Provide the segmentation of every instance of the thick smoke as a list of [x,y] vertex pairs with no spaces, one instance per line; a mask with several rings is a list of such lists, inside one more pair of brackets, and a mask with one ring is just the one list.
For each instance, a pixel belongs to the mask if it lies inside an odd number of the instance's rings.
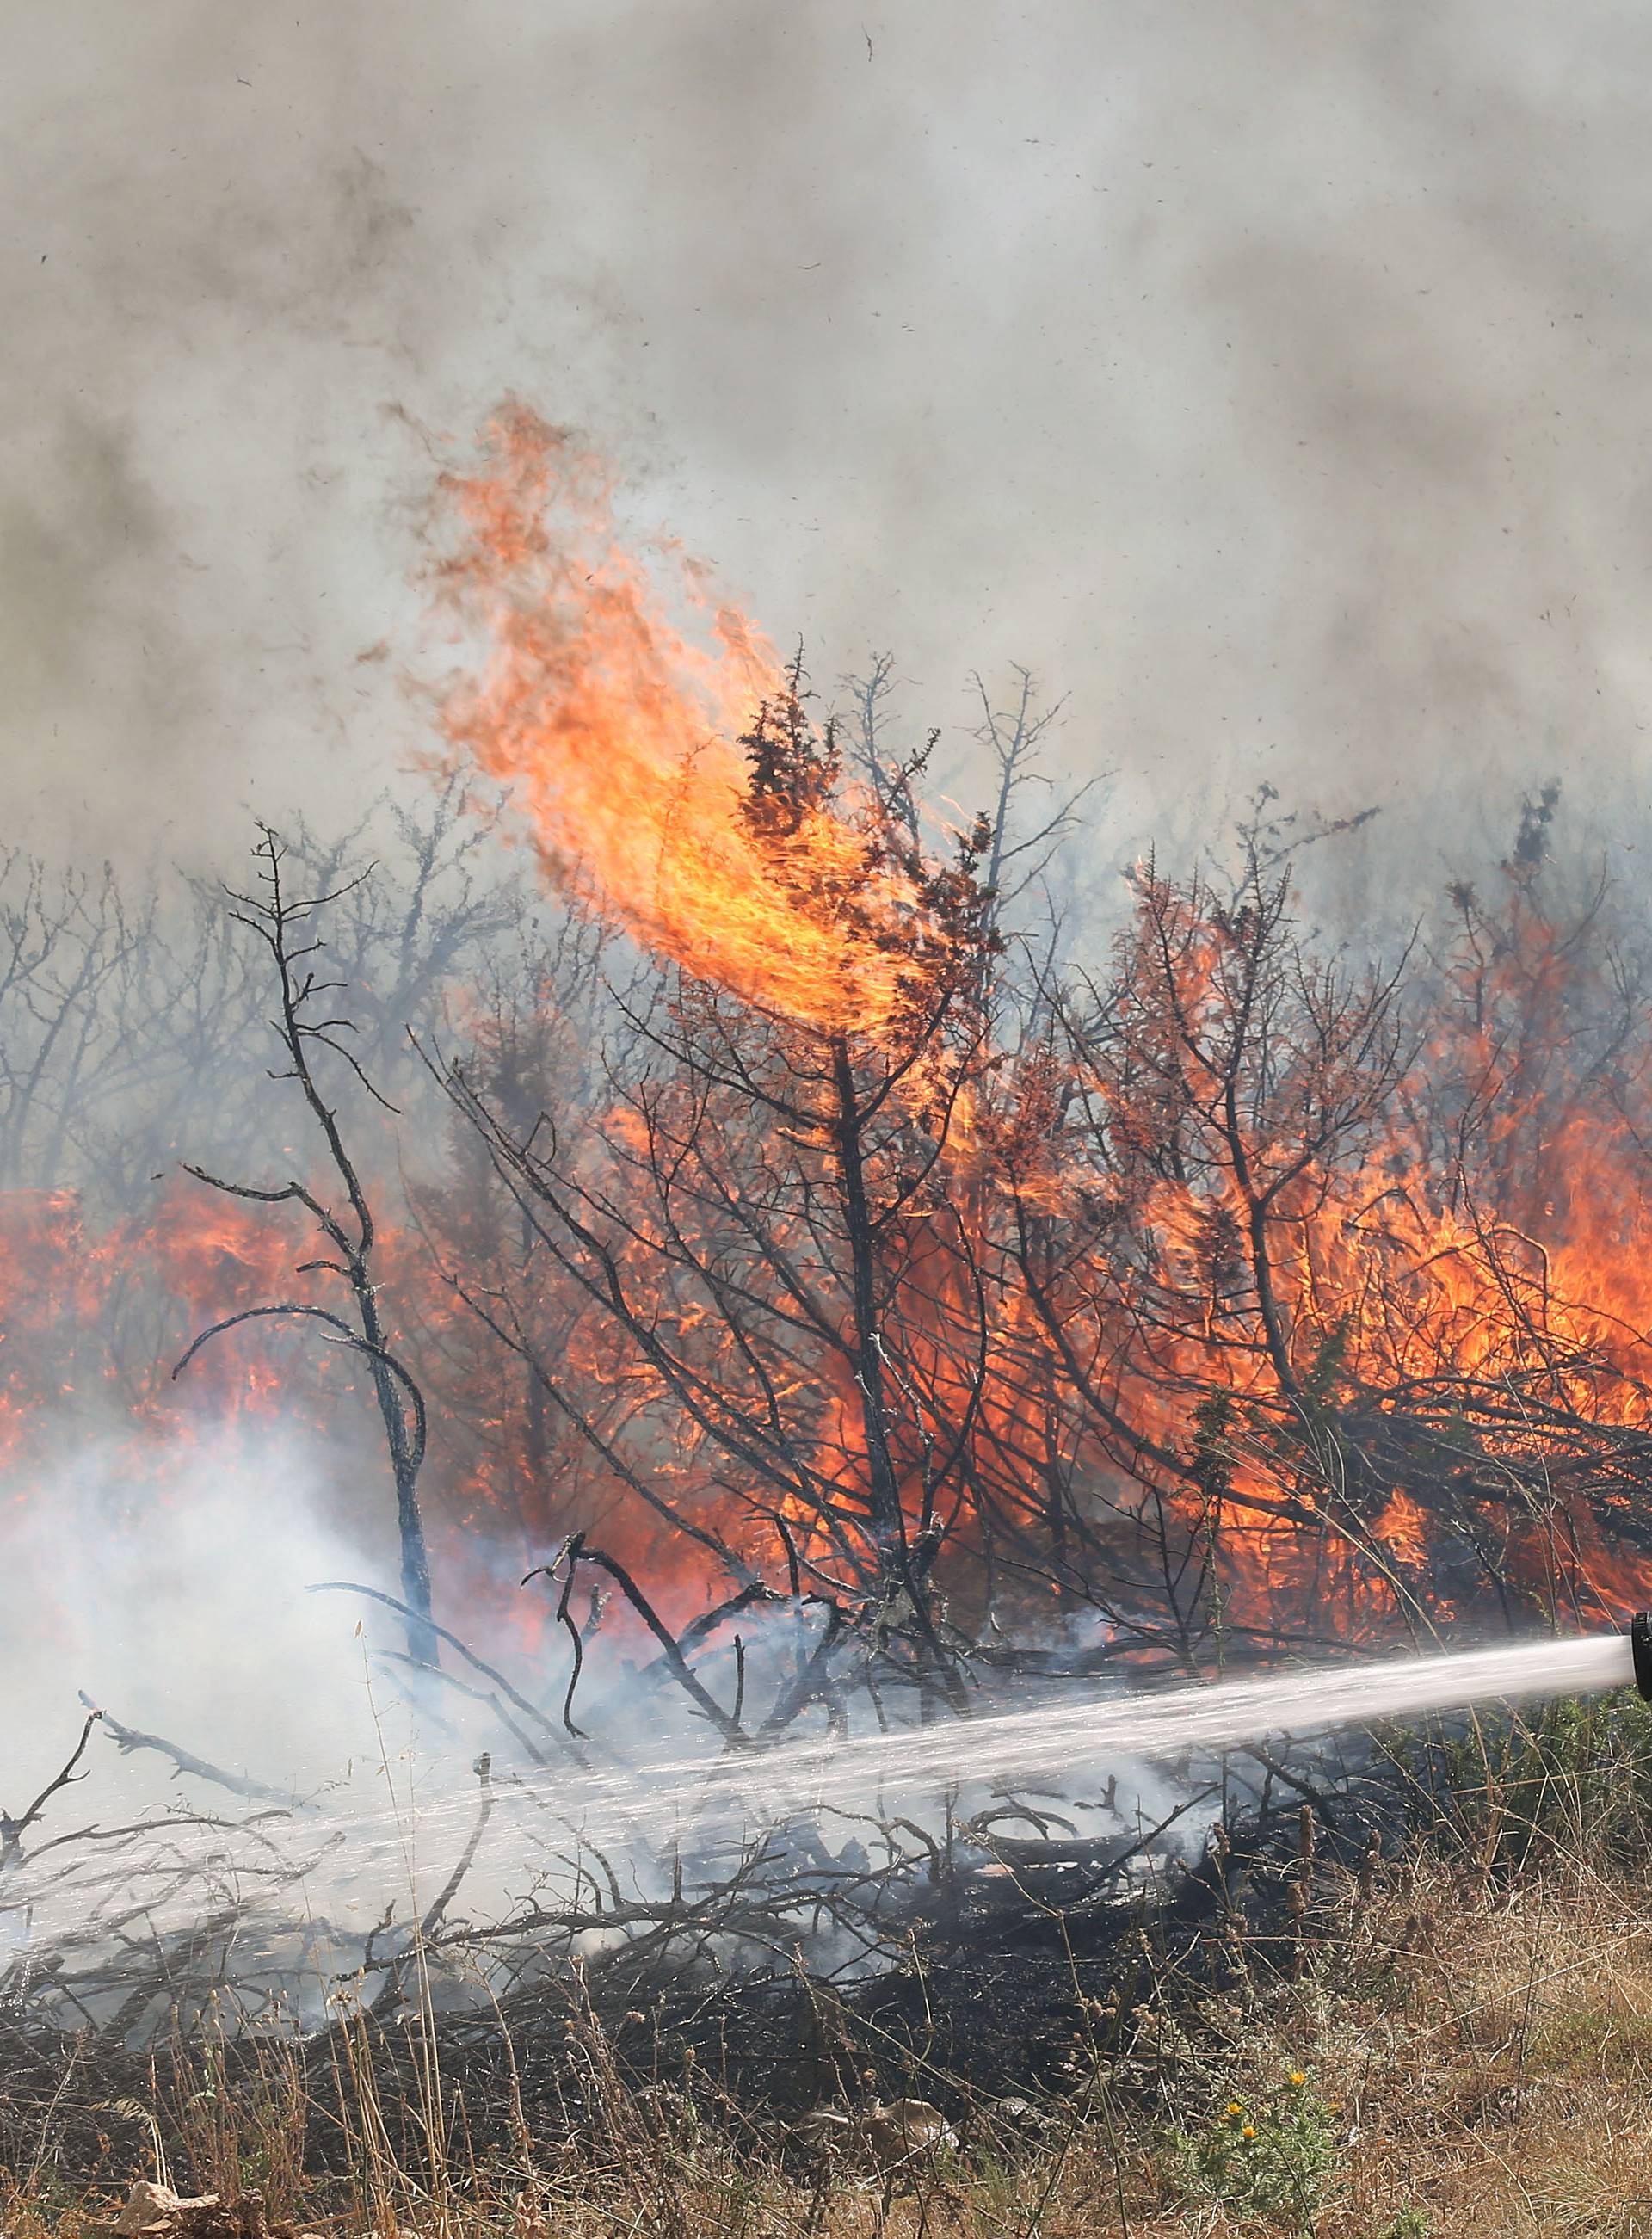
[[402,767],[427,713],[400,689],[426,430],[461,439],[507,387],[614,452],[647,520],[683,535],[781,642],[801,632],[826,680],[886,642],[899,651],[913,723],[944,723],[959,753],[972,721],[966,674],[1020,659],[1071,694],[1071,760],[1120,772],[1107,850],[1226,809],[1261,778],[1335,811],[1374,802],[1505,824],[1522,780],[1631,771],[1645,715],[1647,186],[1642,109],[1652,27],[1622,0],[1399,11],[1237,5],[872,10],[428,4],[274,12],[87,0],[17,33],[3,98],[10,342],[0,378],[0,611],[4,626],[6,821],[48,842],[221,854],[245,808],[347,810]]
[[[6,1766],[6,1804],[16,1814],[23,1789],[35,1793],[67,1756],[80,1719],[76,1694],[133,1730],[171,1737],[229,1772],[303,1792],[338,1777],[348,1759],[375,1753],[366,1663],[355,1631],[363,1604],[308,1593],[315,1582],[371,1574],[378,1554],[372,1531],[348,1529],[324,1454],[285,1432],[262,1425],[256,1438],[226,1433],[180,1442],[136,1474],[129,1442],[83,1440],[36,1478],[29,1501],[14,1503],[0,1526],[0,1559],[9,1578],[30,1581],[29,1598],[9,1597],[0,1681],[20,1744]],[[136,1791],[151,1795],[172,1769],[151,1751],[133,1757]],[[97,1813],[107,1811],[113,1756],[100,1738],[94,1757]]]

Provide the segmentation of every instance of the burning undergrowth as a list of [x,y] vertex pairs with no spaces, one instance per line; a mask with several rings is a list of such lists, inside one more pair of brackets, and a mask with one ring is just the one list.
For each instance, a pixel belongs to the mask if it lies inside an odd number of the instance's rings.
[[[1367,1644],[1609,1624],[1652,1598],[1647,933],[1625,903],[1554,860],[1555,801],[1529,806],[1509,855],[1370,957],[1297,921],[1289,834],[1257,819],[1224,873],[1137,866],[1110,940],[1084,950],[1052,904],[1052,853],[1086,836],[1038,763],[1047,727],[1029,690],[983,734],[997,783],[983,813],[948,829],[923,806],[932,746],[897,752],[881,666],[835,722],[694,571],[618,549],[601,475],[572,444],[516,409],[449,484],[437,588],[463,674],[441,691],[442,762],[428,811],[336,842],[265,830],[236,891],[135,900],[111,880],[8,865],[0,982],[0,1454],[7,1504],[8,1685],[34,1733],[0,1824],[5,1996],[15,2029],[134,2044],[234,2018],[329,2027],[343,1997],[383,2024],[410,2003],[462,2025],[579,1984],[626,2013],[642,1997],[800,1996],[786,1984],[906,1980],[919,1947],[988,1970],[1052,1935],[1111,1947],[1145,1879],[1211,1904],[1210,1829],[1244,1822],[1264,1852],[1303,1803],[1330,1819],[1324,1767],[1266,1756],[1149,1774],[1125,1757],[1038,1784],[959,1764],[820,1809],[774,1809],[781,1753],[891,1731],[951,1732],[979,1711]],[[707,1814],[706,1767],[740,1809]]]

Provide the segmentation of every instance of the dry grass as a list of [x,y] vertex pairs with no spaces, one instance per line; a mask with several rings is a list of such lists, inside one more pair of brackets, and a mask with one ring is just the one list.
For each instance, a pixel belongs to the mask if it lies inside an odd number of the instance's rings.
[[[206,2063],[198,2094],[156,2109],[122,2172],[154,2176],[157,2149],[198,2183],[231,2196],[255,2185],[276,2222],[307,2229],[586,2239],[630,2234],[751,2239],[819,2234],[840,2239],[1062,2239],[1127,2230],[1137,2239],[1312,2229],[1330,2239],[1533,2234],[1652,2239],[1652,1911],[1640,1886],[1599,1877],[1564,1856],[1529,1864],[1512,1885],[1425,1852],[1369,1890],[1336,1882],[1317,1907],[1309,1962],[1295,1980],[1241,1951],[1233,1990],[1196,2003],[1172,1977],[1131,2012],[1098,2011],[1087,2068],[1069,2096],[1025,2109],[980,2109],[959,2145],[893,2168],[815,2159],[708,2096],[639,2092],[621,2081],[600,2030],[577,2030],[589,2127],[551,2146],[522,2134],[511,2155],[484,2167],[468,2156],[452,2078],[427,2075],[423,2157],[390,2155],[364,2036],[342,2040],[340,2095],[352,2118],[348,2172],[323,2185],[302,2174],[307,2109],[295,2063],[272,2048],[256,2090],[231,2092]],[[1239,2106],[1264,2140],[1305,2100],[1316,2105],[1330,2163],[1317,2202],[1262,2211],[1187,2195],[1187,2156],[1171,2141],[1245,2127],[1223,2110]],[[14,2174],[0,2220],[10,2239],[73,2239],[108,2221],[114,2192],[75,2198],[72,2177],[41,2164]]]

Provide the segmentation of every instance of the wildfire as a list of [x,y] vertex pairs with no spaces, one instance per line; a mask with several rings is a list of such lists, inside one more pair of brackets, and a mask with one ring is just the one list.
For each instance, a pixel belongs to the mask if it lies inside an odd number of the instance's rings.
[[[900,1324],[907,1425],[890,1450],[906,1532],[981,1549],[986,1510],[1036,1514],[1044,1486],[1105,1484],[1121,1467],[1120,1517],[1154,1504],[1220,1549],[1231,1614],[1265,1623],[1287,1598],[1341,1598],[1347,1624],[1377,1619],[1448,1531],[1499,1539],[1498,1560],[1535,1589],[1559,1517],[1588,1595],[1644,1599],[1652,1569],[1601,1538],[1618,1492],[1609,1464],[1554,1445],[1560,1421],[1638,1438],[1646,1423],[1640,1368],[1651,1314],[1633,1132],[1569,1091],[1565,1013],[1590,953],[1558,939],[1516,880],[1489,967],[1467,942],[1435,1030],[1408,1059],[1383,1058],[1384,1002],[1342,1004],[1329,974],[1300,978],[1283,950],[1257,953],[1265,985],[1242,994],[1247,931],[1271,907],[1259,894],[1231,919],[1144,874],[1138,933],[1122,941],[1110,1057],[1099,1068],[1045,1033],[982,1094],[985,1073],[960,1088],[941,1159],[946,1201],[914,1200],[885,1311]],[[449,701],[448,736],[516,794],[547,872],[689,976],[783,1021],[887,1040],[933,952],[919,871],[876,844],[873,819],[819,757],[779,803],[762,788],[764,717],[783,686],[774,658],[747,622],[722,610],[694,641],[671,619],[654,578],[618,546],[604,471],[529,413],[514,409],[492,427],[486,470],[450,486],[469,533],[444,581],[488,649],[480,685]],[[861,1372],[848,1338],[819,1372],[813,1465],[837,1500],[875,1506]],[[673,1279],[649,1303],[703,1383],[742,1391],[748,1365],[703,1299],[686,1313]],[[663,1283],[679,1212],[668,1199],[626,1216],[627,1280]],[[934,1485],[935,1422],[973,1416],[975,1492]],[[659,1179],[634,1113],[615,1112],[607,1130],[620,1195]],[[833,1540],[811,1495],[778,1494],[773,1511],[807,1551]],[[1253,1000],[1282,1026],[1256,1058],[1231,1041],[1234,1018]],[[766,1216],[776,1249],[806,1264],[819,1239],[809,1219]],[[707,1193],[737,1188],[686,1134],[673,1152]],[[812,1388],[782,1352],[766,1372],[786,1408]],[[672,1496],[687,1503],[707,1439],[691,1436]],[[705,614],[700,579],[678,566],[679,605]],[[1443,1098],[1461,1107],[1455,1148],[1437,1139]],[[1514,1508],[1489,1492],[1500,1472],[1520,1490]]]
[[[1290,925],[1287,889],[1251,869],[1238,897],[1142,872],[1109,967],[1063,986],[1015,987],[972,838],[940,863],[919,851],[916,817],[844,782],[833,735],[806,717],[798,680],[678,555],[646,566],[616,536],[611,477],[568,439],[518,408],[492,425],[482,471],[446,484],[463,534],[440,580],[479,672],[444,703],[449,748],[503,787],[548,880],[672,970],[669,1017],[632,1073],[616,1060],[587,1106],[562,1093],[581,1043],[539,981],[495,1005],[484,968],[448,1010],[464,1046],[451,1157],[410,1187],[375,1139],[372,1295],[424,1385],[438,1576],[521,1575],[574,1531],[633,1570],[673,1626],[740,1594],[831,1604],[853,1638],[933,1660],[1026,1618],[1092,1617],[1126,1644],[1195,1658],[1228,1626],[1277,1643],[1503,1610],[1590,1616],[1652,1601],[1652,1219],[1642,1181],[1652,1093],[1635,982],[1586,922],[1569,930],[1540,905],[1529,860],[1506,868],[1495,909],[1462,890],[1459,930],[1410,991],[1320,960]],[[343,1270],[280,1190],[264,1205],[177,1181],[146,1213],[95,1222],[69,1190],[0,1196],[0,1469],[18,1486],[67,1420],[124,1419],[138,1459],[203,1424],[291,1414],[334,1437],[368,1373],[338,1324],[249,1321],[173,1386],[169,1368],[202,1327],[339,1293]],[[512,1586],[496,1595],[531,1648],[553,1618]],[[356,1406],[350,1478],[368,1479],[372,1408]]]

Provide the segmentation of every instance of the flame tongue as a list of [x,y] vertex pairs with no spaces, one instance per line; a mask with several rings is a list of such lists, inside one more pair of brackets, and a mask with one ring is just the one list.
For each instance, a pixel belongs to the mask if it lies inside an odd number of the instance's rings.
[[[518,408],[493,424],[487,471],[448,483],[468,528],[464,546],[443,570],[444,586],[468,626],[480,628],[490,648],[480,684],[454,693],[445,709],[448,734],[486,774],[508,787],[551,878],[689,973],[759,1007],[827,1033],[886,1026],[899,1001],[904,942],[895,931],[919,904],[919,880],[890,862],[866,827],[833,806],[830,750],[784,806],[760,788],[766,700],[784,691],[780,665],[742,618],[725,608],[708,615],[710,645],[690,641],[645,569],[616,544],[606,473],[531,413]],[[678,560],[679,587],[685,606],[707,612],[693,569]]]

